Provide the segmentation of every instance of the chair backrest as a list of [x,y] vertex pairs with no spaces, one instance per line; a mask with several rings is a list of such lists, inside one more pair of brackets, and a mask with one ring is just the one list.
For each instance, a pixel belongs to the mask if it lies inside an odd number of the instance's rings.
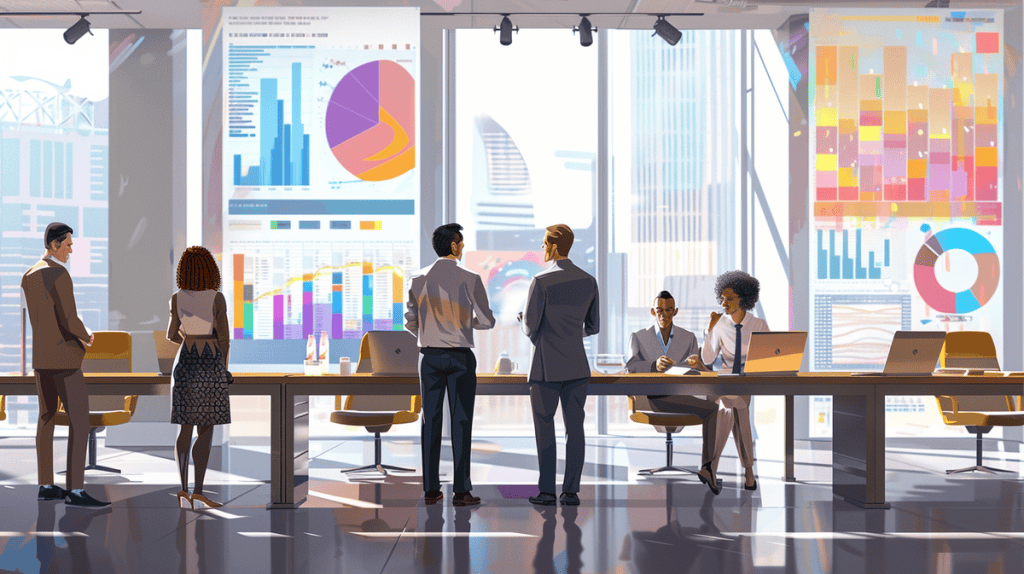
[[[377,396],[365,395],[352,395],[346,396],[336,396],[335,410],[380,411],[410,411],[418,413],[421,411],[421,397],[417,395],[408,396],[404,395]],[[369,347],[369,335],[364,334],[361,341],[356,373],[372,373],[372,364]]]
[[[123,331],[94,331],[94,341],[92,345],[86,347],[86,352],[82,364],[82,372],[103,372],[107,373],[132,372],[132,341],[130,333]],[[104,411],[123,410],[125,406],[125,396],[90,396],[89,405],[89,411]]]
[[[940,358],[940,363],[943,368],[990,369],[998,370],[1000,368],[995,344],[990,334],[982,331],[956,331],[947,333]],[[955,395],[958,411],[998,412],[1015,410],[1015,401],[1011,397],[1001,395],[991,396]]]
[[6,412],[6,398],[4,395],[0,395],[0,421],[6,420],[7,417]]

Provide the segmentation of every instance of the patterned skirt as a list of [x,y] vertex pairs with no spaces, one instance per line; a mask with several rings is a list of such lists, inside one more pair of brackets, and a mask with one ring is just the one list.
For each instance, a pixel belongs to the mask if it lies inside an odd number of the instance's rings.
[[228,386],[231,376],[225,366],[223,356],[215,338],[195,337],[187,336],[180,348],[172,373],[172,399],[171,424],[198,425],[230,424],[230,404]]

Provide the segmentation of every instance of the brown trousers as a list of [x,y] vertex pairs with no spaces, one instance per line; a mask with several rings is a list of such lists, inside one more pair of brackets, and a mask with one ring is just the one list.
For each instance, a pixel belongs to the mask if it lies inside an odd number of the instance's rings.
[[36,439],[38,481],[40,485],[54,484],[53,458],[53,439],[56,413],[58,408],[58,398],[62,402],[70,420],[67,456],[66,489],[71,490],[84,488],[84,472],[89,431],[89,401],[81,368],[56,370],[46,369],[34,371],[39,403],[39,414]]

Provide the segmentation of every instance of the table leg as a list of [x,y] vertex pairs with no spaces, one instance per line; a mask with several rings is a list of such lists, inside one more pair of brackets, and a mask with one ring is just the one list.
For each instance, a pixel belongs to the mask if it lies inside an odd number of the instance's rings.
[[305,395],[294,395],[286,385],[282,385],[280,393],[272,397],[272,412],[271,445],[272,474],[271,487],[272,499],[269,508],[297,508],[305,501],[308,493],[308,475],[309,397]]
[[834,395],[833,400],[833,492],[848,502],[862,508],[889,509],[890,505],[885,500],[885,427],[884,394],[874,385],[863,385],[864,395]]
[[784,397],[785,403],[784,407],[785,415],[785,433],[784,474],[783,481],[788,482],[795,482],[795,467],[794,446],[795,438],[794,395],[787,395]]

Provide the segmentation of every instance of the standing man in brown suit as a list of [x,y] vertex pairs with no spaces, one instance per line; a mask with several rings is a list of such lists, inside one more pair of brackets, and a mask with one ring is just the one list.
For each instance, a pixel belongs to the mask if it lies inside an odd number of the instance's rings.
[[[46,250],[42,258],[23,275],[21,285],[33,332],[32,360],[39,401],[39,415],[36,441],[39,500],[66,500],[69,506],[96,507],[110,505],[89,496],[84,489],[84,473],[88,435],[90,430],[88,415],[88,396],[81,367],[86,345],[92,345],[93,335],[78,316],[70,273],[66,267],[72,250],[72,228],[63,223],[53,222],[47,226],[44,239]],[[67,458],[66,491],[53,484],[53,438],[58,396],[63,404],[70,420]]]

